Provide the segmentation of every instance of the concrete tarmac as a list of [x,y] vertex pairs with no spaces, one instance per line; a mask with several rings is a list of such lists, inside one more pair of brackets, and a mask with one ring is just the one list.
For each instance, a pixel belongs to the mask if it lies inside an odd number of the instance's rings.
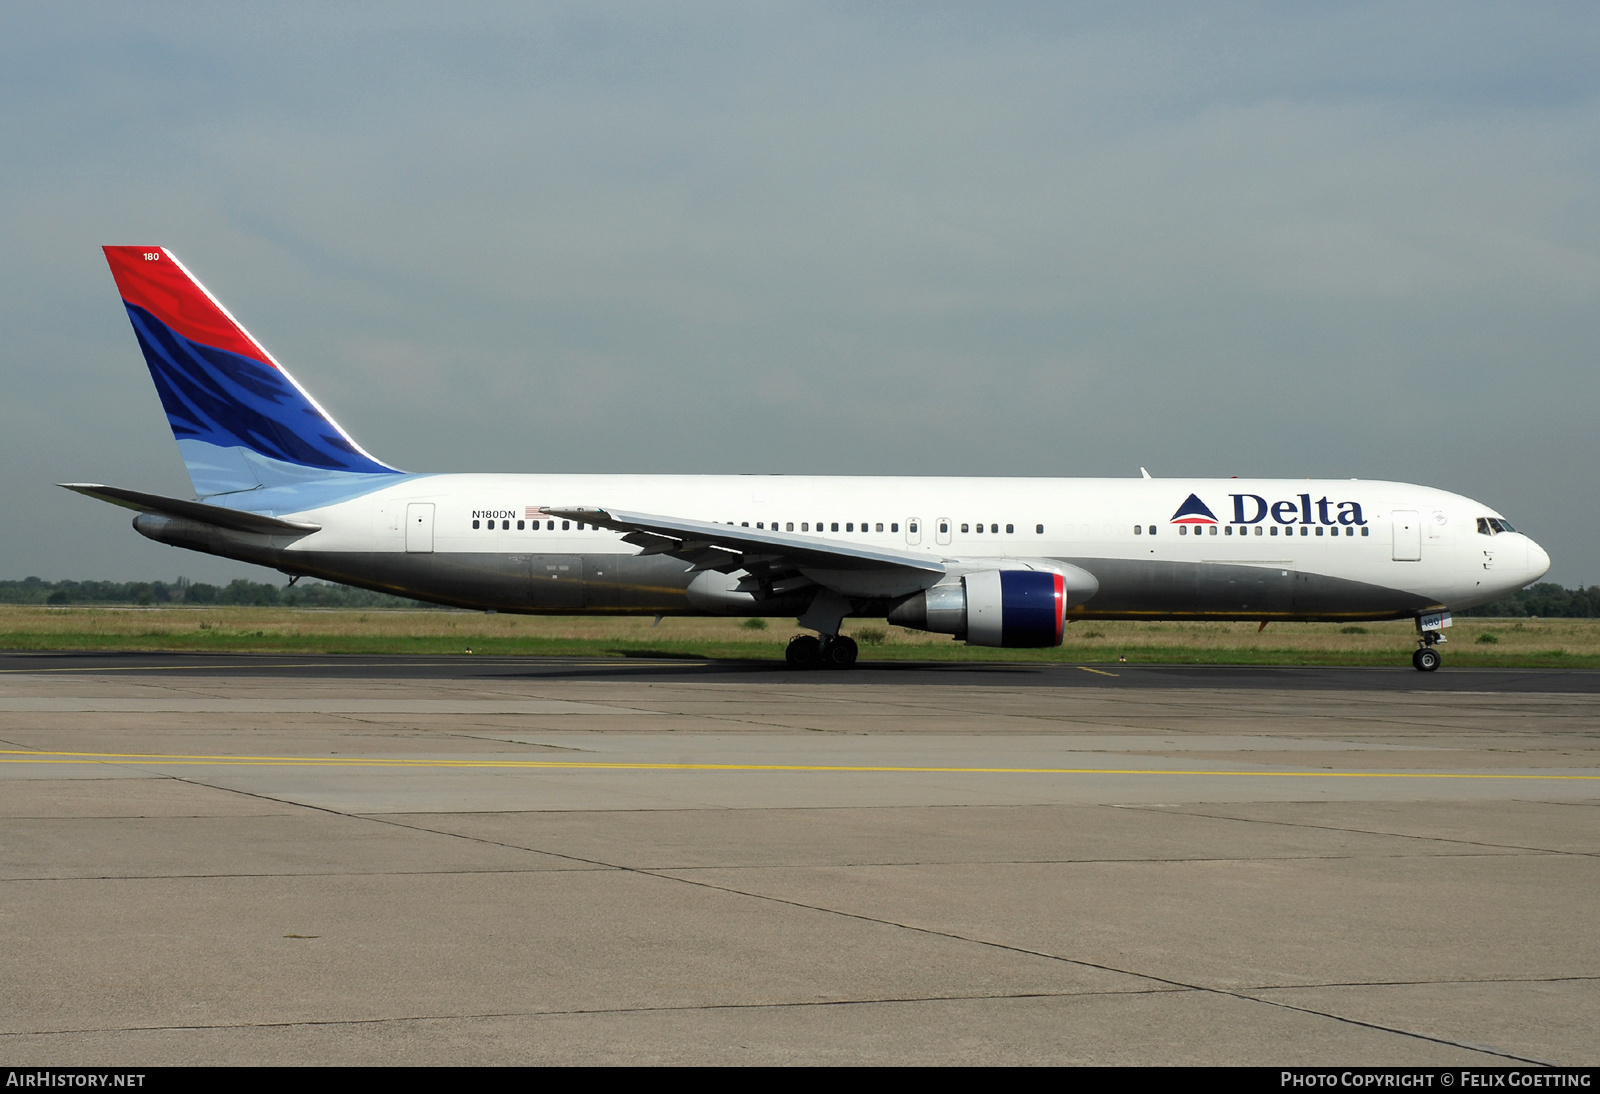
[[0,1060],[11,1065],[241,1063],[614,1063],[1591,1064],[1600,1054],[1600,760],[1595,673],[1037,666],[942,666],[799,676],[760,666],[543,660],[6,655],[0,665]]

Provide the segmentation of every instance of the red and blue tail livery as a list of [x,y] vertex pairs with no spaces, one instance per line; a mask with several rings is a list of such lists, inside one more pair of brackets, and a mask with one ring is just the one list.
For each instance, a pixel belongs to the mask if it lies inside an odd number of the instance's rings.
[[207,497],[355,475],[390,475],[399,473],[366,453],[164,247],[106,246],[105,254],[198,496]]

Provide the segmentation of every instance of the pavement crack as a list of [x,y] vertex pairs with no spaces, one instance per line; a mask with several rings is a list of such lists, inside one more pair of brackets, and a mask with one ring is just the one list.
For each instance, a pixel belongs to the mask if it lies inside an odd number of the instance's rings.
[[[744,890],[669,873],[483,839],[479,837],[462,836],[470,840],[566,858],[629,873],[694,886],[741,897],[897,929],[933,937],[1119,975],[1162,985],[1164,989],[1199,992],[1327,1019],[1354,1026],[1500,1057],[1521,1063],[1549,1066],[1549,1062],[1390,1025],[1361,1020],[1337,1013],[1266,998],[1243,991],[1183,981],[1155,974],[1012,944],[796,900]],[[401,827],[437,831],[419,826],[386,821]]]
[[1303,829],[1366,835],[1513,851],[1580,857],[1597,857],[1600,852],[1577,851],[1438,836],[1364,829],[1337,825],[1290,821],[1272,818],[1250,818],[1211,813],[1200,810],[1167,808],[1138,805],[1118,805],[1112,807],[1161,815],[1188,816],[1250,824],[1260,824]]
[[136,1026],[88,1027],[19,1031],[0,1033],[0,1043],[9,1038],[89,1034],[361,1026],[403,1023],[581,1016],[768,1010],[1024,1000],[1131,996],[1174,993],[1174,988],[1094,989],[1077,991],[867,996],[833,999],[595,1007],[583,1007],[385,1016],[366,1018],[170,1024]]
[[1435,986],[1486,984],[1555,983],[1600,981],[1600,975],[1531,976],[1438,978],[1408,980],[1391,980],[1309,982],[1251,986],[1247,991],[1289,991],[1306,989]]

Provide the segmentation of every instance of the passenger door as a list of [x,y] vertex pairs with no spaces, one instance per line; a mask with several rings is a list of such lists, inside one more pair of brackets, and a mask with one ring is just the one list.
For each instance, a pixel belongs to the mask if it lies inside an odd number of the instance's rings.
[[1421,557],[1421,529],[1418,511],[1392,511],[1391,518],[1393,539],[1392,556],[1393,561],[1419,561]]
[[407,553],[432,553],[435,505],[431,503],[410,503],[407,508],[405,541]]

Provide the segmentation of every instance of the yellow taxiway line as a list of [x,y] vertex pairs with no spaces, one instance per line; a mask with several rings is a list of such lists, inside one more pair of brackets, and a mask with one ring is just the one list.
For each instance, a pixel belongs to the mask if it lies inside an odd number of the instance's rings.
[[452,769],[513,769],[536,770],[757,772],[834,773],[1173,776],[1231,776],[1253,778],[1339,778],[1600,781],[1600,774],[1325,771],[1269,771],[1158,769],[811,764],[705,763],[673,762],[482,759],[421,759],[370,757],[257,756],[59,752],[0,750],[0,764],[113,764],[124,765]]

